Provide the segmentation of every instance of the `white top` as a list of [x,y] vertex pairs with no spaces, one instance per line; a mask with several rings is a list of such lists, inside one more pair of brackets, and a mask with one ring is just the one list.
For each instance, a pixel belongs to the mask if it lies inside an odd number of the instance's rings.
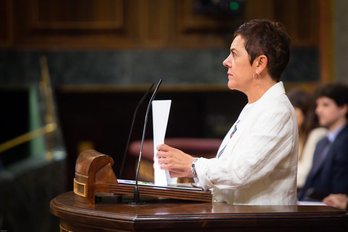
[[327,132],[327,129],[320,127],[312,130],[308,136],[308,138],[303,148],[302,154],[299,157],[298,163],[297,180],[297,187],[299,188],[303,187],[304,184],[308,174],[312,166],[314,152],[317,144],[320,139],[324,137]]
[[213,200],[216,202],[225,202],[231,204],[266,205],[296,205],[296,182],[298,139],[298,132],[294,110],[285,93],[283,82],[279,82],[273,86],[257,101],[252,104],[247,104],[242,111],[237,121],[238,122],[237,129],[230,139],[230,134],[234,129],[234,125],[229,131],[223,141],[218,152],[224,150],[219,157],[210,159],[199,158],[195,164],[199,184],[205,189],[211,189],[213,193]]

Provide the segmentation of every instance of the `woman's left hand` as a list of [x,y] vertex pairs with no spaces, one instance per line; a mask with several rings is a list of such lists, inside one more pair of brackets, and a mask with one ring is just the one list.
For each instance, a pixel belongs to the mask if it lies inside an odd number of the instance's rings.
[[165,144],[162,144],[157,147],[158,153],[157,151],[158,162],[161,169],[163,169],[168,170],[172,178],[173,177],[192,177],[191,165],[194,158],[188,154],[187,154],[180,150]]

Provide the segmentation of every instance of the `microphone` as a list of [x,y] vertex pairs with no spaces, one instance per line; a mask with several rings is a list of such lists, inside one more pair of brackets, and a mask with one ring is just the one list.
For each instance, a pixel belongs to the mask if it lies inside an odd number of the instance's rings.
[[150,109],[152,102],[155,97],[162,82],[162,79],[159,79],[154,90],[150,99],[148,103],[144,119],[144,124],[143,128],[142,135],[138,160],[136,171],[135,182],[135,187],[134,191],[133,200],[134,203],[138,203],[140,199],[139,187],[138,185],[139,173],[139,169],[142,156],[144,139],[145,139],[145,134],[147,125],[149,109]]
[[130,129],[126,145],[122,159],[121,165],[119,170],[118,177],[119,179],[123,179],[123,173],[127,156],[131,138],[133,131],[135,121],[139,107],[143,104],[144,101],[147,97],[153,88],[155,84],[156,83],[152,83],[152,84],[145,93],[139,101],[134,111]]

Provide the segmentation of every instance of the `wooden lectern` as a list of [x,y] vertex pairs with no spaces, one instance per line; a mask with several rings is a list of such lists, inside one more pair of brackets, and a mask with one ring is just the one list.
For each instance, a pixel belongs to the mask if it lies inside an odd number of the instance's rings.
[[76,171],[74,181],[74,191],[62,194],[51,200],[50,205],[51,212],[60,219],[60,231],[64,232],[71,231],[77,232],[114,231],[152,231],[171,232],[178,231],[182,232],[203,231],[227,231],[270,232],[289,231],[300,232],[310,231],[321,232],[343,232],[348,231],[348,214],[344,211],[325,206],[299,206],[295,205],[285,206],[237,206],[220,203],[211,202],[211,192],[192,190],[172,189],[168,188],[140,185],[139,190],[141,195],[154,196],[159,197],[159,199],[141,204],[133,204],[123,201],[110,202],[104,201],[96,202],[94,197],[100,194],[123,195],[133,195],[134,185],[119,183],[111,168],[113,161],[110,157],[90,149],[80,154],[76,163]]
[[119,203],[98,203],[91,207],[87,204],[76,201],[73,192],[68,192],[60,195],[53,199],[50,205],[52,213],[60,219],[60,231],[65,232],[72,231],[76,232],[117,231],[123,232],[134,231],[159,232],[171,232],[178,231],[182,232],[203,231],[224,231],[228,232],[235,231],[260,232],[344,232],[348,231],[348,214],[344,211],[325,206],[237,206],[220,203],[190,202],[177,200],[176,202],[172,202],[160,201],[152,203],[139,204]]
[[86,150],[80,154],[77,160],[75,168],[74,191],[77,200],[87,203],[91,205],[95,204],[95,198],[98,194],[103,195],[107,194],[109,196],[130,196],[133,194],[136,187],[138,189],[140,196],[166,198],[205,202],[212,202],[212,196],[210,191],[205,191],[199,188],[184,186],[155,186],[151,184],[141,183],[136,186],[134,181],[125,181],[119,182],[116,177],[112,169],[114,162],[112,158],[104,154],[102,154],[94,150]]

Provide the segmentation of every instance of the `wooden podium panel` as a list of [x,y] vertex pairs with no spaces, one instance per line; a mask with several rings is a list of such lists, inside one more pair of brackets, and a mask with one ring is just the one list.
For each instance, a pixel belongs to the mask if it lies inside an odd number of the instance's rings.
[[83,232],[96,231],[164,231],[168,232],[175,231],[246,231],[271,232],[273,231],[284,232],[294,231],[299,232],[303,231],[320,232],[341,232],[348,231],[348,214],[344,211],[325,206],[236,206],[220,203],[191,202],[174,200],[164,201],[149,202],[141,204],[117,203],[113,202],[100,202],[93,205],[76,200],[76,195],[72,192],[68,192],[58,196],[51,201],[50,205],[52,213],[60,219],[60,231],[85,231]]
[[76,162],[74,184],[74,192],[76,196],[80,201],[88,203],[92,205],[95,204],[95,197],[99,194],[103,195],[134,196],[134,191],[137,190],[137,195],[160,198],[165,198],[196,201],[207,202],[212,202],[212,196],[211,191],[206,191],[202,189],[191,186],[156,186],[152,184],[141,184],[134,181],[126,180],[117,180],[117,179],[111,167],[114,162],[111,157],[94,150],[86,150],[81,152]]

